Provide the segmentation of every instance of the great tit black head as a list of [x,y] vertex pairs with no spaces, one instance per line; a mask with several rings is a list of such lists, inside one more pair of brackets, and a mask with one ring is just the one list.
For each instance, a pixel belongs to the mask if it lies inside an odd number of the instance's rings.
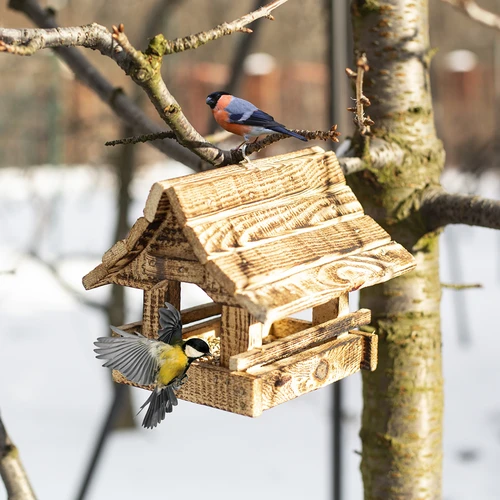
[[203,356],[210,355],[210,349],[208,344],[205,340],[198,338],[189,338],[182,347],[187,357],[191,360],[193,360]]
[[212,110],[216,105],[221,96],[225,95],[229,95],[229,93],[222,91],[218,91],[212,93],[207,96],[206,101],[206,102]]

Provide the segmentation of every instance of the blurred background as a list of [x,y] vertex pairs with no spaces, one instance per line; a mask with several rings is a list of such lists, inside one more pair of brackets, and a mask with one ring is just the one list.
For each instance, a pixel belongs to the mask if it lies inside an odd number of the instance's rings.
[[[149,145],[107,148],[103,142],[132,134],[91,91],[79,83],[51,51],[41,51],[29,58],[0,54],[0,411],[39,497],[57,500],[77,498],[102,499],[201,494],[206,498],[309,498],[313,499],[361,500],[362,490],[359,468],[361,391],[359,373],[342,382],[341,438],[334,439],[332,388],[325,388],[271,410],[255,420],[184,402],[153,432],[139,428],[134,416],[147,394],[137,388],[120,394],[94,356],[92,341],[108,332],[107,325],[139,320],[142,300],[138,291],[107,287],[85,293],[80,281],[141,214],[150,186],[158,180],[190,173],[190,169],[169,160]],[[353,64],[349,53],[347,1],[290,1],[274,12],[276,21],[261,20],[252,25],[253,35],[239,33],[165,59],[162,74],[192,124],[204,135],[215,130],[205,95],[231,85],[237,95],[250,100],[290,128],[325,129],[338,122],[342,140],[352,134],[352,121],[344,109],[351,105],[349,85],[342,69]],[[450,500],[499,498],[495,481],[500,454],[500,371],[496,354],[500,346],[495,308],[500,302],[500,233],[490,230],[457,226],[447,228],[442,237],[442,282],[483,284],[483,288],[460,291],[444,289],[442,310],[445,385],[444,498]],[[436,125],[448,154],[443,183],[447,189],[499,198],[500,33],[480,27],[441,2],[433,0],[430,15],[431,45],[437,49],[431,65]],[[190,0],[54,0],[58,24],[69,26],[96,22],[109,27],[122,22],[133,45],[145,49],[148,38],[162,31],[170,39],[202,31],[255,9],[259,1]],[[160,122],[151,104],[111,60],[87,49],[84,53],[114,85],[135,99],[152,119]],[[84,480],[112,409],[121,413],[96,465],[92,482]],[[32,27],[31,22],[0,0],[1,27]],[[195,286],[183,288],[182,305],[186,308],[208,300]],[[264,150],[267,156],[299,147],[289,139]],[[481,5],[500,13],[500,1],[488,0]],[[334,464],[334,440],[340,447],[340,471]],[[7,497],[0,485],[0,500]]]

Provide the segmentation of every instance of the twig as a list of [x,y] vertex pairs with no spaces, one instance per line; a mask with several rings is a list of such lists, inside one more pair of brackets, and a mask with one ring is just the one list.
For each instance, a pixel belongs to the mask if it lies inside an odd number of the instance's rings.
[[268,4],[231,22],[221,24],[210,30],[193,35],[173,40],[165,40],[165,55],[196,48],[209,42],[230,34],[237,32],[252,33],[252,31],[245,26],[258,19],[265,17],[271,20],[275,20],[271,13],[272,11],[287,2],[287,0],[274,0]]
[[104,146],[108,146],[123,145],[130,144],[143,143],[149,142],[161,139],[175,139],[175,134],[171,131],[166,131],[152,134],[145,134],[137,136],[128,137],[111,141],[107,141]]
[[466,15],[472,20],[477,22],[487,27],[500,30],[500,16],[480,7],[474,0],[441,0],[444,2],[449,4]]
[[[152,133],[163,132],[162,127],[147,117],[144,113],[121,89],[114,86],[76,49],[72,47],[54,47],[56,54],[71,68],[76,78],[95,92],[103,102],[109,106],[119,118],[133,127],[136,133]],[[43,36],[47,33],[53,32],[53,37],[64,37],[67,33],[68,28],[60,28],[55,22],[53,16],[47,9],[43,9],[36,0],[10,0],[9,7],[22,12],[37,25],[45,29],[30,29],[16,30],[0,28],[0,38],[6,43],[17,45],[27,43],[34,37]],[[169,141],[156,141],[152,145],[172,158],[193,168],[199,168],[201,162],[195,155],[175,142]],[[112,48],[112,40],[111,35],[105,28],[101,42]],[[86,38],[83,31],[79,33],[74,33],[74,38],[84,45]],[[103,32],[98,25],[88,25],[99,31]],[[88,33],[89,40],[93,40],[89,32]]]
[[9,500],[37,500],[21,461],[18,449],[11,440],[8,435],[2,420],[0,416],[0,475],[5,485]]
[[451,224],[461,224],[500,229],[500,200],[494,200],[472,195],[452,194],[445,191],[441,188],[433,187],[425,190],[422,196],[421,211],[429,231]]
[[472,289],[479,288],[483,288],[483,285],[479,283],[471,284],[453,284],[441,283],[441,287],[444,288],[458,290]]
[[[106,142],[105,146],[113,146],[123,144],[129,144],[142,143],[166,138],[171,139],[176,139],[175,134],[171,131],[166,131],[159,134],[150,134],[125,138]],[[293,130],[309,140],[331,140],[335,142],[339,142],[337,137],[341,134],[337,131],[337,127],[335,124],[330,131]],[[266,138],[249,144],[246,151],[249,154],[260,151],[270,145],[281,140],[292,137],[288,135],[276,133],[268,135]],[[230,150],[236,158],[238,155],[238,149]],[[224,131],[222,138],[227,140],[228,136]],[[210,137],[215,143],[214,135]],[[204,139],[209,140],[208,137]]]
[[[292,130],[309,140],[325,140],[323,141],[331,140],[335,142],[339,142],[337,137],[341,134],[337,130],[337,125],[335,125],[328,131],[313,131],[297,129]],[[257,152],[274,143],[284,139],[290,138],[290,135],[275,133],[267,136],[263,139],[250,143],[245,150],[248,155]]]
[[[169,91],[161,75],[162,59],[164,55],[197,47],[207,42],[238,31],[242,31],[246,24],[262,17],[272,18],[270,12],[283,4],[288,0],[275,0],[267,5],[230,23],[225,23],[205,32],[172,41],[167,40],[161,35],[155,36],[149,43],[145,53],[136,50],[131,44],[125,34],[123,24],[113,28],[112,38],[106,28],[95,24],[80,27],[62,28],[55,30],[12,30],[0,29],[1,50],[22,55],[32,54],[41,48],[50,47],[54,48],[80,46],[97,49],[105,55],[112,58],[138,85],[142,87],[154,105],[159,115],[175,134],[177,142],[193,152],[203,160],[215,166],[237,163],[233,152],[221,150],[212,144],[207,143],[204,139],[194,128],[182,112],[181,107]],[[11,6],[15,4],[16,9],[26,11],[26,4],[40,6],[33,0],[13,0]],[[21,51],[20,44],[25,47]]]
[[367,58],[365,52],[358,57],[356,64],[357,66],[357,71],[355,72],[346,67],[346,72],[349,78],[357,80],[356,81],[355,89],[356,87],[356,106],[348,108],[347,109],[355,114],[353,121],[359,130],[360,134],[363,136],[367,136],[371,135],[369,127],[375,123],[369,117],[364,115],[364,106],[368,107],[371,104],[369,100],[363,93],[363,85],[364,73],[369,70]]

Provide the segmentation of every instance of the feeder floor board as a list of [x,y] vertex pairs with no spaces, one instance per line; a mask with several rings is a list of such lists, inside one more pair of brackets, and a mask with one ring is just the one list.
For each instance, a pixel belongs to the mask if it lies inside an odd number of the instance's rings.
[[[188,380],[176,394],[180,399],[251,417],[258,417],[263,411],[351,375],[362,369],[375,370],[377,361],[377,336],[354,330],[340,334],[333,339],[266,365],[254,365],[246,371],[232,371],[227,368],[214,364],[213,360],[201,360],[193,362],[188,372]],[[219,328],[216,321],[212,318],[206,325],[189,327],[189,332],[184,336],[200,335],[217,335]],[[129,381],[119,371],[113,371],[113,378],[117,382],[151,390],[154,386],[140,386]],[[132,332],[130,324],[119,328]],[[305,326],[303,321],[297,320],[301,329]],[[288,317],[287,324],[294,321]],[[138,323],[133,323],[136,330]]]

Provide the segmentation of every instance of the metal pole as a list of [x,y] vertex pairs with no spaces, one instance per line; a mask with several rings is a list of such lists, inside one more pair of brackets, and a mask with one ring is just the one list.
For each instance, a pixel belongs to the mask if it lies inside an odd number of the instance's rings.
[[[344,70],[350,65],[351,44],[348,40],[350,39],[350,18],[347,0],[325,0],[328,22],[327,29],[328,45],[327,60],[329,79],[329,112],[328,117],[330,126],[335,123],[344,138],[352,127],[348,116],[347,107],[349,107],[349,83]],[[332,494],[333,500],[342,500],[342,494],[342,390],[343,384],[341,380],[333,384],[332,394],[333,404],[332,416],[333,420],[332,431],[332,458],[333,462],[332,479]]]
[[84,500],[87,495],[89,487],[91,483],[97,466],[101,457],[101,454],[119,416],[122,409],[123,403],[126,399],[128,386],[119,384],[115,384],[114,392],[114,396],[107,415],[97,441],[90,461],[81,484],[79,491],[76,497],[77,500]]
[[350,105],[350,84],[345,72],[345,69],[351,65],[352,41],[350,41],[351,36],[350,21],[350,14],[347,0],[326,0],[328,19],[328,48],[327,55],[328,59],[329,87],[329,117],[330,125],[337,124],[338,128],[342,135],[341,139],[346,137],[351,131],[353,126],[347,109]]

